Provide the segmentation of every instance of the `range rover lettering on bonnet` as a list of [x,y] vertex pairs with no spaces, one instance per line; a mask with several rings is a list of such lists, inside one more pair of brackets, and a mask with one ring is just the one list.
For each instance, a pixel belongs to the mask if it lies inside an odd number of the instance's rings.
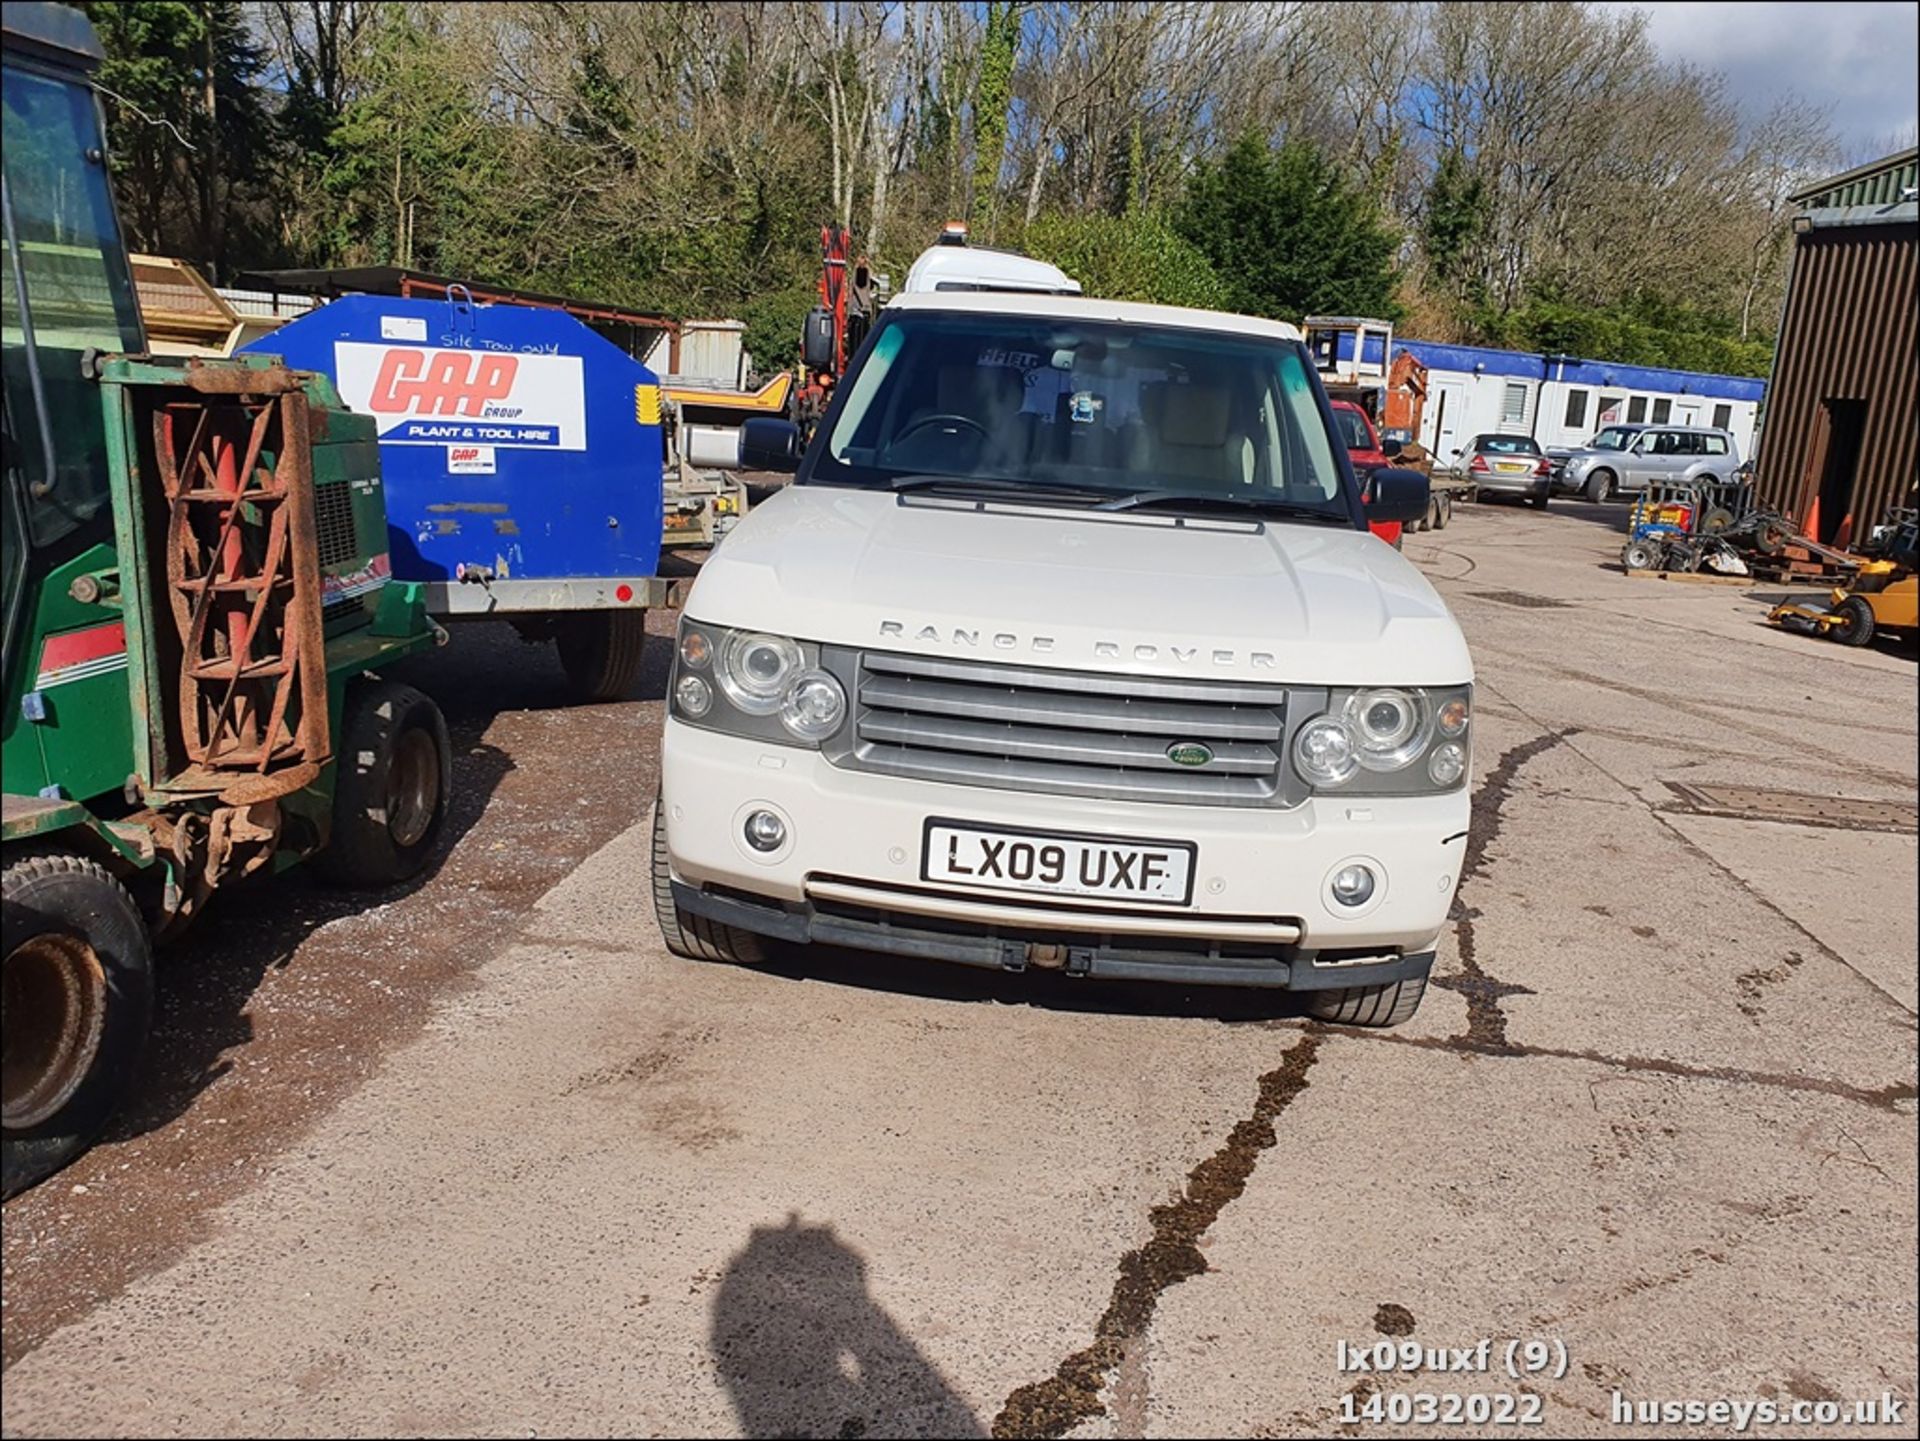
[[[1277,669],[1275,653],[1263,651],[1243,652],[1228,648],[1125,643],[1105,640],[1093,642],[1092,653],[1095,658],[1147,662],[1169,659],[1180,664],[1209,664],[1226,667],[1244,665],[1258,669]],[[913,630],[898,620],[881,620],[878,633],[886,637],[977,649],[988,648],[1009,651],[1025,649],[1037,653],[1054,653],[1057,643],[1053,636],[1024,636],[1011,632],[925,625]]]

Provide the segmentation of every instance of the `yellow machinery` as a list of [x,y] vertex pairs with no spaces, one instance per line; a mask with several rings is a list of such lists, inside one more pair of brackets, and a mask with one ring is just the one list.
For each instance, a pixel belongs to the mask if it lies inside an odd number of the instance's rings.
[[1863,562],[1849,586],[1832,590],[1827,608],[1799,602],[1783,602],[1770,612],[1768,621],[1791,630],[1827,636],[1849,646],[1864,646],[1880,631],[1896,631],[1911,634],[1920,626],[1920,577],[1916,576],[1916,523],[1910,510],[1898,516],[1882,556]]

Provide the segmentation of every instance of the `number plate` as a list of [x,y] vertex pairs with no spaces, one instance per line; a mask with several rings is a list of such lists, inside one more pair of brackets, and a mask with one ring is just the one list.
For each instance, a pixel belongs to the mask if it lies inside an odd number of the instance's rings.
[[1532,468],[1525,463],[1500,461],[1496,463],[1496,470],[1505,473],[1523,473]]
[[1182,905],[1190,903],[1196,847],[1192,843],[997,829],[964,822],[930,820],[927,824],[922,876],[927,882],[1068,896]]

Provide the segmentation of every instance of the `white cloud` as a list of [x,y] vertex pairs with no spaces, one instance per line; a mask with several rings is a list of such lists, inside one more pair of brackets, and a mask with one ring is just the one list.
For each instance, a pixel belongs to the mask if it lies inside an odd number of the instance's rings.
[[1723,73],[1746,114],[1762,113],[1779,93],[1790,91],[1829,109],[1845,150],[1858,161],[1873,157],[1889,141],[1910,134],[1920,117],[1920,7],[1907,0],[1897,3],[1656,3],[1608,5],[1607,9],[1639,9],[1648,15],[1650,37],[1665,57]]

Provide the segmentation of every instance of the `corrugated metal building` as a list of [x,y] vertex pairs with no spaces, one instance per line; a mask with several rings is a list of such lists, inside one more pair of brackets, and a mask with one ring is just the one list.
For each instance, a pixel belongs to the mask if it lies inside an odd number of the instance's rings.
[[1920,151],[1911,149],[1827,180],[1797,196],[1792,266],[1758,461],[1758,481],[1762,500],[1796,519],[1804,532],[1831,544],[1862,540],[1890,506],[1913,505],[1917,463],[1916,384],[1916,257],[1920,252],[1920,202],[1916,190]]

